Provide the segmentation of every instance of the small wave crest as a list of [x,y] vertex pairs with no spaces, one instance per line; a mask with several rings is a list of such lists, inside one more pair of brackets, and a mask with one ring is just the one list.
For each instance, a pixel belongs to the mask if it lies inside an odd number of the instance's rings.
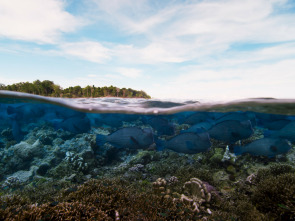
[[284,99],[262,98],[257,98],[238,100],[224,102],[213,102],[185,100],[181,101],[149,99],[133,98],[119,98],[115,97],[93,98],[59,98],[47,97],[25,93],[0,90],[0,103],[44,103],[57,105],[73,109],[79,111],[91,113],[114,113],[137,114],[172,114],[180,112],[191,111],[227,112],[232,111],[249,111],[274,114],[295,115],[295,99]]

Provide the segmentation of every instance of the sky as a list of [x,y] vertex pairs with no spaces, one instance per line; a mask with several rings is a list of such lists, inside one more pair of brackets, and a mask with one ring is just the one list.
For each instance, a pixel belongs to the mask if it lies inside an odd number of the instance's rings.
[[295,0],[144,0],[0,0],[0,83],[9,84],[37,80],[50,80],[64,88],[79,85],[83,87],[88,85],[125,87],[145,91],[154,98],[165,99],[207,99],[216,101],[260,97],[295,98]]

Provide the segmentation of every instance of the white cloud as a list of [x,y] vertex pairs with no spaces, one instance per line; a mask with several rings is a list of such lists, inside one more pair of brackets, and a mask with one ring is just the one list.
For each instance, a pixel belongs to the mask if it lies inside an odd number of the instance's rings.
[[119,73],[124,76],[130,78],[137,78],[142,76],[142,71],[138,69],[132,68],[119,68],[117,69],[118,73]]
[[28,0],[24,1],[14,0],[0,0],[0,37],[12,38],[13,39],[29,41],[35,41],[39,43],[53,43],[57,41],[62,33],[71,32],[77,29],[83,22],[64,10],[65,6],[63,1],[55,0]]
[[139,43],[125,46],[120,45],[114,46],[115,53],[119,58],[126,62],[130,62],[150,64],[168,62],[177,63],[187,61],[198,61],[207,57],[214,56],[229,50],[233,44],[256,43],[269,43],[291,41],[295,39],[295,18],[294,14],[287,14],[277,13],[277,10],[285,6],[287,0],[247,0],[243,1],[227,0],[198,1],[194,2],[190,1],[173,1],[173,4],[166,3],[155,8],[156,4],[149,1],[139,0],[134,5],[132,0],[116,1],[94,0],[97,4],[100,11],[104,12],[102,19],[115,25],[127,36],[137,34],[141,34],[143,40]]
[[93,62],[100,63],[106,62],[105,61],[110,58],[110,55],[111,51],[98,42],[88,41],[83,41],[85,42],[65,43],[61,44],[60,47],[63,50],[61,51],[67,55],[69,55],[73,56],[86,60]]
[[195,99],[224,100],[228,100],[245,98],[258,97],[292,98],[294,98],[294,93],[295,77],[294,73],[295,67],[295,59],[291,59],[267,65],[262,65],[258,67],[253,67],[246,69],[237,69],[207,70],[191,70],[190,72],[181,74],[177,77],[171,78],[166,83],[161,85],[161,91],[157,85],[150,90],[150,94],[155,97],[162,98],[172,98]]

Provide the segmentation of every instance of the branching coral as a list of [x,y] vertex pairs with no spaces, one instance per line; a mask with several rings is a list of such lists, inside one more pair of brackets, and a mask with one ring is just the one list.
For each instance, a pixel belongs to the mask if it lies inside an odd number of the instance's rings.
[[[184,195],[182,193],[179,200],[191,206],[193,212],[200,212],[200,209],[205,210],[205,207],[201,204],[208,203],[211,201],[211,194],[209,191],[207,184],[201,181],[200,179],[196,178],[191,178],[190,181],[186,182],[183,187],[184,191]],[[207,211],[210,215],[212,213],[208,207]]]
[[166,180],[162,178],[158,178],[154,183],[153,181],[153,187],[154,193],[158,194],[159,195],[166,197],[164,198],[168,198],[170,197],[170,193],[171,193],[170,189],[167,189],[167,182]]

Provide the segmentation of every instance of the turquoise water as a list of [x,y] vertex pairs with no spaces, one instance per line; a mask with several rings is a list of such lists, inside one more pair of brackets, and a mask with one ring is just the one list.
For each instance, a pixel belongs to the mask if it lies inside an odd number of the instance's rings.
[[[117,171],[119,167],[124,171],[116,176],[126,176],[126,179],[145,180],[153,182],[162,177],[168,179],[174,176],[175,169],[160,175],[153,171],[157,164],[161,164],[161,159],[165,154],[173,154],[181,159],[185,156],[187,160],[182,164],[178,161],[178,167],[187,167],[196,164],[207,164],[207,169],[214,164],[214,174],[222,171],[229,176],[223,181],[217,179],[219,187],[215,186],[220,192],[225,191],[224,182],[228,184],[234,180],[245,179],[260,168],[274,162],[294,164],[295,123],[295,100],[265,99],[253,99],[227,102],[171,101],[136,99],[106,98],[72,99],[50,98],[6,91],[0,91],[0,182],[3,191],[14,191],[27,185],[41,178],[48,180],[66,180],[74,183],[100,177],[109,176],[111,171]],[[243,171],[242,166],[246,162],[252,164]],[[160,159],[153,160],[154,154],[159,154]],[[150,156],[146,159],[142,156],[148,152]],[[134,178],[135,171],[139,178]],[[62,167],[64,172],[59,172]]]

